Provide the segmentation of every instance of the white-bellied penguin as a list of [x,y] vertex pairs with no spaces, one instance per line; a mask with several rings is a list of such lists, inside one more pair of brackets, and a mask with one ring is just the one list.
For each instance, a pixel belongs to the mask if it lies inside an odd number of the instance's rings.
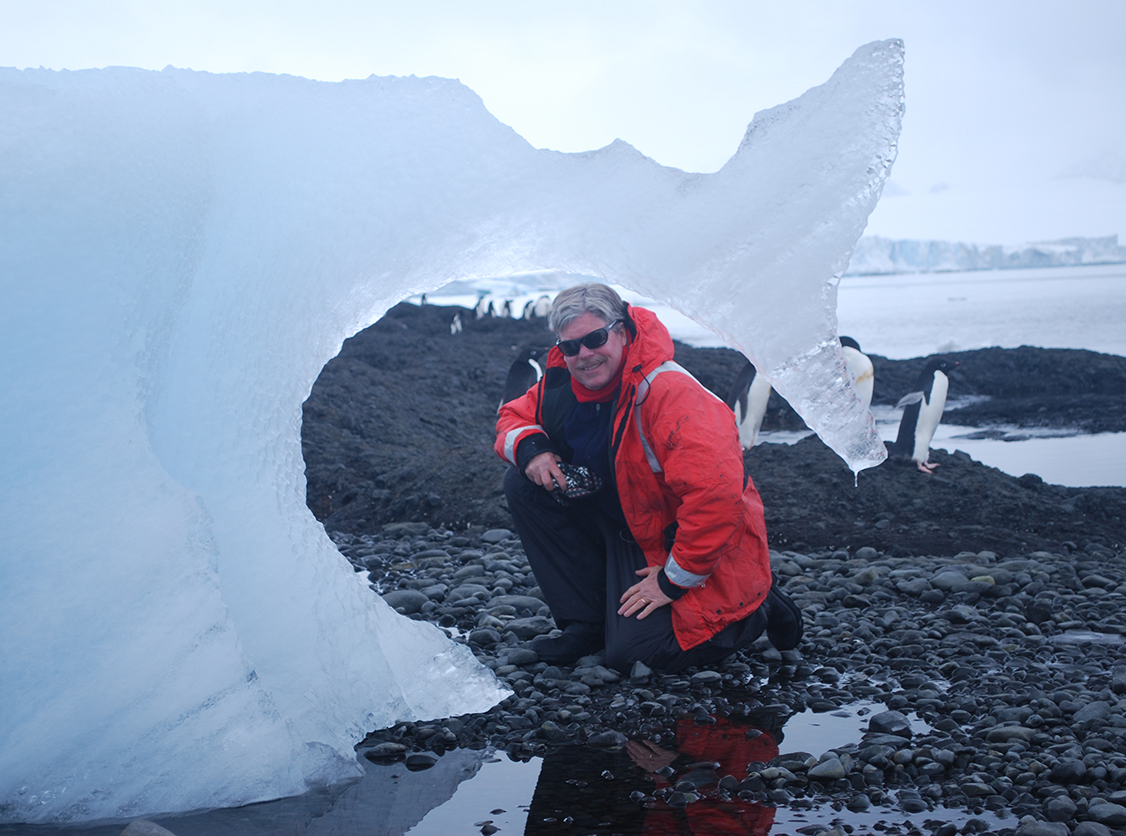
[[939,464],[929,461],[930,443],[944,411],[949,384],[947,373],[960,364],[943,357],[938,357],[930,360],[919,375],[912,390],[898,402],[897,407],[904,407],[897,438],[892,447],[894,453],[911,459],[922,473],[932,473]]
[[841,347],[842,355],[854,377],[856,389],[866,407],[870,407],[874,385],[874,367],[869,357],[863,353],[857,341],[849,336],[839,336]]
[[739,373],[729,392],[725,402],[734,411],[741,445],[745,449],[751,449],[755,444],[764,418],[772,388],[770,383],[765,376],[759,374],[751,362],[747,361]]
[[506,403],[523,395],[540,380],[543,374],[543,369],[540,363],[546,356],[548,352],[547,348],[529,346],[523,349],[511,366],[507,374],[500,403],[497,410]]
[[551,306],[551,298],[547,295],[542,295],[535,300],[531,300],[526,303],[523,310],[522,318],[526,320],[532,320],[546,318],[549,314]]

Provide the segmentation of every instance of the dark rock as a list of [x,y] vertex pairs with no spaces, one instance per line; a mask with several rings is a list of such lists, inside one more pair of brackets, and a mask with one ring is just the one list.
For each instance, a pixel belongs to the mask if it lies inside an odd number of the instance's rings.
[[1082,760],[1072,758],[1062,760],[1052,767],[1050,771],[1050,777],[1053,782],[1065,785],[1076,783],[1085,777],[1087,770]]
[[388,592],[382,596],[384,601],[390,606],[409,615],[418,613],[424,604],[430,600],[428,596],[420,591],[408,589],[401,589]]
[[1091,820],[1109,827],[1119,827],[1126,824],[1126,806],[1106,801],[1102,802],[1094,801],[1087,808],[1086,815]]
[[437,758],[431,755],[423,753],[414,753],[407,756],[405,760],[405,764],[408,769],[412,771],[419,771],[431,768],[437,763]]
[[869,728],[870,732],[908,738],[912,736],[910,723],[905,715],[898,711],[886,711],[872,716],[869,721]]

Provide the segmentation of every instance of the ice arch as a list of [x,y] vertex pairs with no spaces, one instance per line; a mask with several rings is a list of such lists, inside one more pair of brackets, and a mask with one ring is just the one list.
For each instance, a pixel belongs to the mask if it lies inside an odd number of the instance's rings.
[[346,338],[403,297],[461,277],[552,268],[597,275],[674,303],[753,358],[828,443],[856,468],[876,462],[883,453],[867,414],[847,386],[834,342],[835,286],[893,162],[902,110],[900,42],[865,45],[822,86],[756,117],[735,157],[714,176],[662,168],[621,141],[584,155],[537,150],[491,116],[471,91],[447,79],[381,78],[330,84],[286,76],[205,74],[179,70],[0,71],[0,362],[4,391],[0,414],[5,479],[0,485],[1,819],[74,820],[235,804],[300,792],[310,783],[354,773],[351,745],[365,730],[395,721],[484,709],[504,693],[486,670],[434,629],[398,618],[357,581],[305,507],[299,409],[320,369]]

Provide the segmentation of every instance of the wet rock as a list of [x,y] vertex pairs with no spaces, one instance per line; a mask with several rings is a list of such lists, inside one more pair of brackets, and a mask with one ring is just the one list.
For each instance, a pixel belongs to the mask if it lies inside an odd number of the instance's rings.
[[422,606],[431,599],[421,591],[410,589],[401,589],[388,592],[382,596],[384,601],[394,609],[408,615],[419,613]]
[[519,666],[524,666],[534,664],[538,661],[538,654],[531,650],[526,648],[512,648],[507,651],[506,658],[508,664]]
[[1016,830],[1016,836],[1070,836],[1070,830],[1066,824],[1055,822],[1049,822],[1039,821],[1029,816],[1021,819]]
[[906,716],[900,712],[892,710],[873,715],[869,721],[869,732],[908,738],[912,735],[910,723]]
[[431,768],[437,763],[437,758],[431,755],[423,753],[415,753],[407,756],[405,760],[405,764],[408,769],[412,771],[419,771]]
[[808,775],[810,779],[825,782],[838,780],[845,777],[849,773],[847,769],[838,757],[831,757],[813,766],[808,771]]
[[920,813],[928,810],[928,804],[925,802],[917,791],[908,789],[900,792],[898,796],[898,806],[907,813]]
[[1082,760],[1075,758],[1069,758],[1060,761],[1050,769],[1050,777],[1053,782],[1065,785],[1069,785],[1080,781],[1085,777],[1087,769]]
[[1036,729],[1013,725],[1007,725],[1003,726],[997,726],[990,728],[986,735],[986,741],[993,743],[1009,743],[1015,741],[1022,741],[1027,742],[1032,740],[1038,733]]
[[1076,804],[1068,795],[1055,795],[1044,804],[1044,810],[1046,818],[1050,821],[1055,822],[1067,822],[1073,820],[1078,809]]
[[506,629],[514,633],[519,639],[528,640],[544,634],[550,633],[554,626],[550,619],[540,616],[523,618],[515,618],[507,623]]
[[1076,824],[1072,831],[1072,836],[1114,836],[1113,832],[1106,825],[1091,821],[1083,821]]
[[1086,814],[1089,819],[1097,823],[1112,827],[1119,827],[1126,824],[1126,806],[1108,801],[1093,800],[1088,807]]
[[1071,719],[1074,724],[1083,724],[1094,721],[1098,721],[1106,719],[1111,714],[1111,708],[1109,704],[1103,701],[1095,701],[1088,704],[1075,713]]
[[143,819],[138,819],[129,823],[127,827],[121,832],[120,836],[176,836],[172,832],[161,826],[151,821]]
[[599,733],[592,736],[586,741],[588,746],[605,749],[612,749],[624,747],[630,740],[622,733],[612,730]]

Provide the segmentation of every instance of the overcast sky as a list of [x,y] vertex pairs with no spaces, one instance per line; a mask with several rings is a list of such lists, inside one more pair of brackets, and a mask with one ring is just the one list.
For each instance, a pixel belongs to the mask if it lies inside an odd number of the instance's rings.
[[906,42],[907,116],[891,183],[868,226],[871,234],[1009,244],[1071,236],[1126,235],[1126,8],[1124,0],[949,0],[943,3],[882,0],[685,0],[676,3],[657,0],[413,0],[409,2],[277,0],[0,0],[0,66],[76,69],[120,65],[157,69],[170,65],[214,72],[267,71],[331,81],[375,75],[435,75],[459,79],[481,96],[490,111],[536,146],[565,151],[593,150],[620,137],[663,164],[693,171],[715,171],[731,156],[754,112],[794,98],[827,78],[858,46],[876,39],[899,37]]

